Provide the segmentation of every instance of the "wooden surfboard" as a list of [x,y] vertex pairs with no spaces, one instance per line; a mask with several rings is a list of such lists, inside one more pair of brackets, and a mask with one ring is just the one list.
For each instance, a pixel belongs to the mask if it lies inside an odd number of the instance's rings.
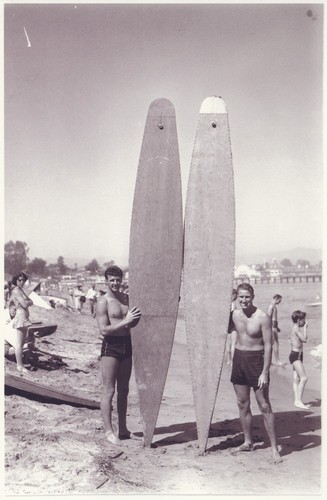
[[186,201],[185,218],[184,263],[183,287],[184,295],[186,330],[196,416],[199,449],[201,454],[205,451],[223,363],[230,309],[233,278],[235,247],[235,209],[232,158],[227,110],[223,99],[216,97],[209,97],[204,100],[201,106],[190,171]]
[[99,409],[101,404],[97,401],[93,401],[85,398],[81,398],[61,391],[56,390],[44,385],[32,381],[20,376],[17,376],[7,373],[5,375],[5,386],[20,393],[38,396],[54,402],[93,409]]
[[39,338],[51,335],[52,334],[57,330],[57,324],[48,324],[42,323],[40,324],[33,324],[29,327],[28,332],[34,334],[36,338],[37,337]]
[[173,343],[178,310],[182,266],[183,244],[183,222],[181,184],[179,155],[175,111],[171,102],[166,99],[157,99],[151,103],[146,122],[139,163],[135,188],[130,236],[129,263],[129,285],[130,307],[138,306],[142,313],[141,321],[132,331],[132,337],[134,368],[140,403],[140,410],[143,428],[145,446],[151,445],[167,374]]

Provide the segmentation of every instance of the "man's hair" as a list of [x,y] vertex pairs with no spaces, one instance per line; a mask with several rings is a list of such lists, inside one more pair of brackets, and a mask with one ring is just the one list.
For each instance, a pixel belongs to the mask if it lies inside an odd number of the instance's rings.
[[273,297],[273,299],[282,299],[282,296],[279,294],[275,294]]
[[243,289],[246,290],[250,292],[253,297],[254,295],[254,290],[252,286],[248,283],[241,283],[237,288],[237,293],[240,292],[238,291]]
[[108,276],[113,276],[121,278],[123,277],[123,272],[118,266],[114,265],[110,266],[105,270],[105,271],[104,275],[106,280],[108,279]]
[[306,318],[306,313],[299,310],[297,310],[293,312],[291,317],[294,324],[298,322],[298,320],[302,320]]
[[13,276],[12,280],[12,284],[15,286],[17,286],[17,282],[19,278],[23,278],[25,283],[28,279],[28,277],[26,273],[22,272],[18,273],[18,274]]

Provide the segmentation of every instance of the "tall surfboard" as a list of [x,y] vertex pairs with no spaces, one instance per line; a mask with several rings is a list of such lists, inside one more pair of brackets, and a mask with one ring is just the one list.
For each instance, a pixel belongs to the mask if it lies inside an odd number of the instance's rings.
[[207,97],[201,106],[191,163],[185,209],[184,266],[183,284],[187,340],[197,424],[198,441],[200,453],[205,453],[211,420],[216,400],[224,356],[232,292],[235,248],[235,209],[232,158],[227,109],[224,100],[219,97]]
[[146,121],[135,187],[130,236],[129,263],[129,286],[130,306],[138,306],[143,314],[137,326],[132,329],[133,358],[135,375],[138,391],[145,446],[151,445],[169,365],[173,343],[177,317],[181,279],[183,251],[183,221],[180,166],[175,111],[172,103],[166,99],[157,99],[151,103]]

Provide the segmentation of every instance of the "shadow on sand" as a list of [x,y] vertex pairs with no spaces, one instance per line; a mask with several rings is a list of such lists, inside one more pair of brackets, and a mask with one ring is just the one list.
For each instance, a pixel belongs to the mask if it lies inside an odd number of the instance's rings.
[[[300,451],[304,448],[313,448],[321,445],[321,440],[320,436],[314,433],[321,429],[321,417],[313,414],[310,410],[299,410],[301,409],[287,412],[275,412],[276,426],[278,443],[281,455],[284,456],[296,451]],[[210,428],[209,437],[226,438],[220,440],[218,444],[212,446],[207,448],[206,452],[213,452],[237,447],[243,443],[243,435],[241,428],[240,420],[238,419],[228,420],[212,424]],[[175,435],[167,437],[155,442],[155,446],[167,446],[179,443],[186,443],[196,441],[197,437],[196,422],[186,422],[188,423],[177,424],[166,427],[160,427],[155,430],[155,435],[171,433]],[[255,445],[255,449],[264,449],[270,447],[270,445],[265,428],[262,415],[253,415],[253,436]],[[311,402],[311,406],[319,406],[320,402],[317,399],[316,402]]]

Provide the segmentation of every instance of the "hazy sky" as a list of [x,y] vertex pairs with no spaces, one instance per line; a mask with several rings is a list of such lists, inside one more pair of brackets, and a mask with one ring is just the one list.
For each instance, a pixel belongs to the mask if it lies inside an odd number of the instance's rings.
[[225,99],[229,111],[236,193],[236,250],[238,254],[285,250],[301,246],[318,249],[322,244],[322,61],[323,4],[231,4],[127,5],[61,4],[8,5],[4,6],[5,74],[5,240],[20,240],[28,242],[30,258],[40,257],[52,263],[60,254],[66,258],[113,259],[119,264],[127,264],[131,213],[136,175],[147,111],[152,100],[164,96],[173,102],[176,111],[184,200],[200,104],[208,95],[219,95]]

